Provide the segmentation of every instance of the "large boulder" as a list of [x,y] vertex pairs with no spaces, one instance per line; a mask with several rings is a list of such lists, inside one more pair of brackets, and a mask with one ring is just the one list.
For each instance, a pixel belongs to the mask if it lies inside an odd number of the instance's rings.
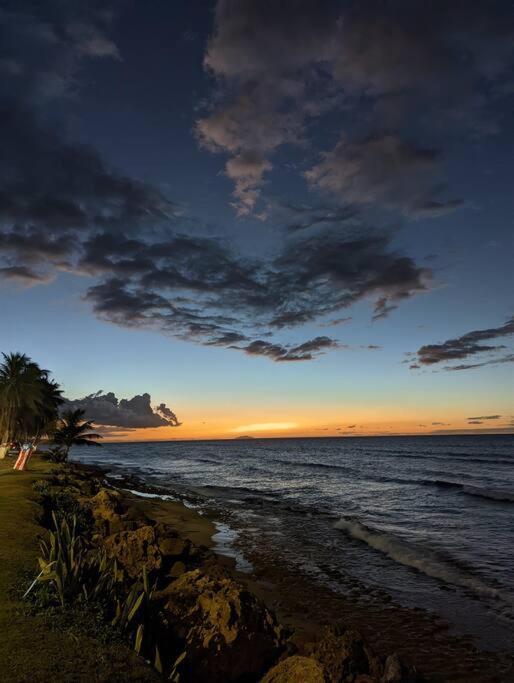
[[105,538],[104,546],[109,557],[114,558],[130,577],[134,578],[140,575],[145,564],[149,573],[162,567],[162,557],[157,542],[153,527],[147,525],[131,531],[122,531]]
[[122,524],[121,515],[123,512],[123,508],[121,500],[121,494],[117,491],[105,488],[101,488],[97,494],[93,497],[84,501],[90,509],[98,529],[106,535],[111,534],[120,529]]
[[262,679],[261,683],[325,683],[324,673],[320,664],[315,660],[309,657],[295,655],[285,659],[272,668]]
[[383,673],[380,683],[416,683],[422,680],[414,667],[409,667],[400,659],[397,653],[390,654],[385,661]]
[[326,628],[321,640],[314,645],[310,655],[322,665],[327,683],[341,683],[349,677],[355,677],[360,674],[378,680],[382,674],[382,665],[379,658],[358,632],[352,629],[338,628]]
[[200,682],[218,683],[250,679],[254,680],[274,662],[280,653],[283,645],[283,636],[274,616],[258,599],[243,587],[227,576],[207,576],[197,569],[182,574],[161,593],[164,604],[164,612],[175,636],[183,641],[186,654],[181,667],[181,680]]

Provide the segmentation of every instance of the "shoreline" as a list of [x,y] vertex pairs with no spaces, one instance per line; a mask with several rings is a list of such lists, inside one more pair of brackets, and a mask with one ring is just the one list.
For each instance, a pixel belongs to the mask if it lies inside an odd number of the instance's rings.
[[[353,681],[360,683],[400,683],[418,681],[470,683],[507,683],[512,680],[514,665],[512,658],[479,651],[467,640],[449,635],[447,626],[418,610],[401,608],[393,604],[363,608],[355,598],[338,595],[313,583],[290,564],[282,564],[263,548],[252,551],[244,547],[244,540],[214,512],[198,510],[196,502],[184,503],[180,498],[130,475],[109,477],[109,468],[72,463],[65,466],[47,466],[46,479],[58,494],[73,495],[95,518],[97,544],[115,552],[122,565],[127,562],[127,571],[140,570],[141,561],[148,563],[159,584],[158,598],[173,617],[173,642],[176,651],[176,637],[192,650],[180,681],[236,681],[251,657],[252,648],[242,657],[229,648],[230,637],[241,643],[236,651],[246,646],[245,633],[256,631],[253,637],[264,638],[266,648],[253,663],[255,673],[243,678],[249,681],[338,681],[336,674],[327,678],[335,661],[356,671]],[[239,605],[235,632],[228,636],[230,630],[222,615],[229,606]],[[131,543],[145,529],[156,533],[149,545],[128,551]],[[221,651],[215,659],[198,643],[214,637]],[[287,666],[299,667],[287,678],[268,678],[270,671]],[[146,670],[134,679],[123,675],[115,680],[153,680],[154,671]],[[252,564],[243,571],[237,570],[238,553]],[[258,615],[257,622],[239,623],[244,614]],[[89,675],[85,674],[73,680],[112,680]],[[217,606],[215,612],[204,613],[205,602]],[[30,471],[20,477],[36,479],[39,473]],[[47,634],[40,634],[39,647],[44,649]],[[55,674],[51,680],[63,682],[70,679]],[[42,462],[35,458],[33,470],[39,470]],[[220,527],[226,538],[216,539]],[[175,549],[159,550],[171,542]],[[11,681],[29,680],[12,676]],[[135,654],[127,650],[130,662]],[[97,650],[104,651],[104,646],[96,644]],[[196,633],[190,642],[187,634]],[[305,665],[309,668],[309,678],[304,670]],[[199,609],[203,617],[197,622]],[[35,558],[36,547],[30,551]]]
[[[325,626],[343,622],[350,628],[357,628],[380,655],[395,651],[429,680],[437,681],[450,680],[462,683],[510,683],[514,678],[514,657],[508,653],[487,651],[476,646],[471,636],[453,633],[451,624],[421,608],[399,606],[386,594],[381,602],[362,604],[358,597],[347,597],[321,586],[290,564],[279,563],[265,548],[256,549],[249,546],[237,530],[233,530],[234,551],[242,555],[251,567],[251,571],[237,571],[235,559],[221,553],[222,560],[237,579],[243,583],[275,612],[281,622],[294,633],[292,640],[301,650],[312,640],[319,636]],[[116,487],[125,482],[135,487],[134,493],[167,496],[162,487],[148,484],[133,474],[124,476],[117,474],[115,480],[107,479]],[[209,519],[215,524],[231,525],[217,511],[209,510],[207,504],[207,511],[201,513],[203,519]],[[190,506],[182,500],[181,504],[187,509],[197,510],[197,504]],[[212,551],[219,554],[219,549],[213,546]],[[103,472],[108,475],[108,467]]]

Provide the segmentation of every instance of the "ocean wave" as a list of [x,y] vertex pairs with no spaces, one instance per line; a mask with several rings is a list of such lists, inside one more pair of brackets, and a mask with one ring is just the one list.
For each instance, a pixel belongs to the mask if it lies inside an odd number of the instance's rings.
[[372,453],[394,458],[400,458],[410,460],[433,460],[447,462],[448,460],[460,462],[486,464],[495,465],[500,464],[513,466],[514,462],[514,457],[509,457],[506,453],[492,454],[490,456],[478,455],[463,451],[457,452],[453,451],[407,450],[388,450],[381,448],[367,448],[355,449],[356,451],[365,455]]
[[462,489],[465,485],[459,482],[436,479],[434,480],[428,479],[422,480],[419,483],[426,486],[434,486],[443,488],[447,488]]
[[282,459],[276,459],[272,462],[286,465],[290,465],[298,467],[304,467],[318,469],[343,470],[348,471],[352,471],[352,469],[344,465],[339,465],[335,464],[307,461],[288,460]]
[[501,591],[486,584],[478,578],[461,570],[450,563],[439,558],[436,554],[408,543],[392,535],[372,529],[354,519],[341,519],[334,524],[334,528],[341,530],[349,536],[365,543],[372,548],[386,555],[398,563],[416,570],[426,575],[448,584],[468,589],[480,596],[496,599],[502,598]]
[[462,487],[465,494],[500,502],[514,502],[514,492],[508,491],[468,485]]
[[421,484],[428,486],[432,485],[444,488],[455,489],[460,491],[465,494],[499,502],[514,502],[514,493],[510,491],[485,487],[476,486],[459,482],[443,480],[422,480]]

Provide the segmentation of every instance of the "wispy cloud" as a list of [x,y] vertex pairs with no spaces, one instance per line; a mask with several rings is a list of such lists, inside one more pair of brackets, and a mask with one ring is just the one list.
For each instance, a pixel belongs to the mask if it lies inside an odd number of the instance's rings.
[[[430,344],[420,347],[416,353],[414,366],[431,366],[469,358],[479,355],[480,361],[471,363],[463,363],[456,365],[446,365],[444,369],[450,371],[456,371],[514,362],[514,353],[505,353],[506,345],[486,343],[494,340],[514,336],[514,315],[502,325],[495,328],[489,328],[472,331],[438,344]],[[413,358],[411,353],[408,358]]]

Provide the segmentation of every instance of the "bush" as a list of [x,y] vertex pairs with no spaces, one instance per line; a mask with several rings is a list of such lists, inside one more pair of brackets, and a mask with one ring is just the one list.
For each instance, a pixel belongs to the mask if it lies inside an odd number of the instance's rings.
[[43,514],[39,520],[42,525],[49,529],[54,527],[53,517],[55,516],[59,522],[64,518],[71,520],[75,518],[76,522],[76,534],[89,535],[92,525],[92,519],[90,511],[79,503],[74,495],[65,490],[52,486],[51,483],[45,480],[38,480],[33,483],[33,489],[41,498],[40,502],[43,508]]
[[118,568],[116,561],[109,560],[105,552],[89,546],[86,538],[78,533],[76,516],[63,515],[58,519],[56,512],[52,511],[53,529],[49,531],[48,539],[40,541],[41,555],[38,560],[41,571],[25,594],[26,597],[35,588],[33,598],[36,605],[43,609],[58,607],[65,611],[71,607],[96,611],[97,615],[101,614],[107,629],[114,628],[124,635],[136,652],[152,659],[156,669],[162,673],[161,657],[156,641],[158,612],[152,599],[156,587],[150,585],[146,567],[141,576],[128,587],[123,583],[124,575]]
[[67,462],[68,455],[66,451],[63,447],[59,446],[54,446],[41,453],[41,457],[48,460],[52,462],[61,464]]

